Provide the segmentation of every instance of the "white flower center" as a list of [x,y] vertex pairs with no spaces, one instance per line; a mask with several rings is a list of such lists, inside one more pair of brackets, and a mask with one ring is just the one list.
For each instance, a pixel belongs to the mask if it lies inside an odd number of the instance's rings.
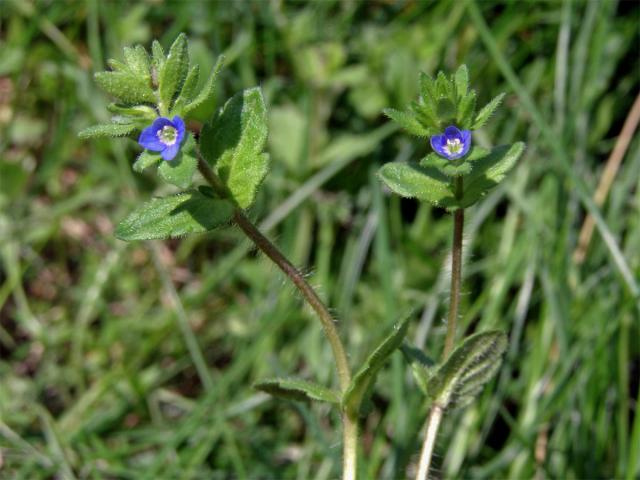
[[456,154],[461,151],[463,146],[460,140],[456,138],[452,140],[448,139],[447,140],[447,144],[442,148],[450,155]]
[[161,142],[168,146],[174,145],[177,141],[178,133],[176,129],[169,125],[167,125],[157,132],[158,137]]

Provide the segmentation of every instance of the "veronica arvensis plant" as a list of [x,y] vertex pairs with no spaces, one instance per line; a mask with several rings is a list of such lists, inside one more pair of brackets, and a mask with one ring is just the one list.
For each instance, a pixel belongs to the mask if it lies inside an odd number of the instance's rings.
[[[327,402],[339,410],[343,426],[343,479],[356,479],[358,423],[379,371],[390,355],[401,346],[408,327],[408,318],[400,322],[372,352],[352,377],[346,353],[331,314],[320,298],[298,270],[284,255],[245,215],[245,210],[254,203],[257,192],[269,169],[269,156],[263,151],[267,137],[267,119],[265,103],[260,88],[250,88],[236,94],[205,123],[198,137],[187,130],[188,121],[202,104],[214,101],[214,88],[224,60],[220,57],[203,88],[198,93],[199,67],[190,63],[187,37],[180,34],[166,55],[158,42],[153,42],[151,55],[141,46],[124,49],[125,62],[110,60],[111,71],[95,74],[96,83],[119,101],[108,106],[114,114],[110,123],[87,128],[78,134],[83,138],[131,136],[144,149],[133,164],[133,169],[137,172],[156,166],[159,177],[182,190],[177,194],[154,199],[134,209],[116,228],[116,236],[125,241],[163,239],[210,231],[234,222],[267,257],[271,259],[293,283],[316,314],[332,349],[339,385],[338,390],[295,378],[275,378],[258,382],[257,388],[287,399]],[[196,169],[200,174],[206,185],[193,186]]]
[[450,79],[441,71],[434,80],[425,74],[420,75],[420,98],[404,112],[386,109],[384,113],[411,134],[428,139],[434,152],[416,163],[388,163],[380,169],[379,176],[392,191],[404,197],[415,198],[446,209],[453,213],[453,235],[451,259],[451,283],[446,335],[440,363],[436,364],[425,355],[407,346],[402,350],[412,365],[417,384],[428,398],[430,409],[425,426],[424,440],[416,479],[425,480],[428,476],[435,442],[441,421],[448,408],[469,404],[497,371],[507,344],[505,334],[497,330],[477,333],[462,340],[456,348],[456,327],[459,314],[459,302],[462,279],[462,261],[464,210],[477,202],[504,179],[524,150],[524,144],[520,142],[487,150],[472,144],[472,131],[481,127],[487,122],[502,100],[502,93],[476,114],[476,91],[469,89],[467,67],[462,65]]

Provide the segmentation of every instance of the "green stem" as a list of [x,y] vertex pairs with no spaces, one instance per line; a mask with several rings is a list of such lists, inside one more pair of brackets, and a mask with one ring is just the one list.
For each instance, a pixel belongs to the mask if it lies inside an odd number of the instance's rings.
[[[345,392],[351,383],[351,374],[346,354],[332,316],[313,288],[308,283],[302,274],[282,253],[268,238],[264,236],[254,224],[247,217],[239,206],[235,211],[233,220],[261,251],[271,259],[299,290],[312,309],[316,312],[332,350],[335,362],[341,391]],[[357,419],[351,419],[346,413],[342,415],[343,425],[343,480],[355,480],[357,463],[357,446],[358,430]],[[218,195],[224,198],[230,198],[228,190],[204,159],[198,156],[198,168],[200,172]]]
[[454,227],[451,266],[451,278],[450,301],[449,311],[447,323],[447,330],[442,359],[445,360],[451,352],[454,346],[459,308],[459,303],[461,283],[462,243],[463,238],[464,210],[460,208],[454,212]]
[[[457,209],[454,213],[454,225],[451,260],[451,282],[450,301],[445,342],[442,357],[442,362],[447,359],[454,347],[459,308],[459,304],[462,276],[462,253],[463,243],[464,209]],[[444,411],[440,405],[433,404],[425,425],[425,435],[416,480],[427,480],[435,442]],[[455,198],[461,199],[463,195],[463,177],[455,177]]]

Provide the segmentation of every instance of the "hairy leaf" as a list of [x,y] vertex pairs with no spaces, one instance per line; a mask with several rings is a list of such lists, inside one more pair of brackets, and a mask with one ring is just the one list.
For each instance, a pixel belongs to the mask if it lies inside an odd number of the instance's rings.
[[132,73],[116,71],[118,72],[99,72],[95,74],[96,83],[105,91],[123,102],[128,104],[151,103],[155,102],[155,95],[148,81]]
[[205,195],[198,191],[190,191],[164,198],[155,198],[139,207],[135,210],[116,227],[115,236],[126,241],[173,238],[189,234],[206,232],[229,222],[233,214],[233,206],[225,200],[215,199]]
[[190,70],[185,80],[181,91],[175,101],[170,113],[169,117],[176,115],[184,116],[183,113],[184,107],[191,101],[192,101],[195,94],[195,90],[197,86],[199,78],[199,66],[195,65]]
[[427,201],[436,206],[447,208],[455,207],[457,205],[455,197],[450,187],[450,179],[433,167],[425,167],[396,162],[386,163],[379,171],[378,174],[385,184],[395,193],[407,198],[416,198],[422,201]]
[[180,151],[174,159],[167,161],[163,161],[158,168],[158,173],[163,180],[178,187],[183,189],[188,188],[191,184],[192,178],[197,168],[197,159],[194,153],[195,145],[195,141],[192,135],[188,134]]
[[157,117],[157,112],[151,107],[144,105],[131,106],[113,103],[108,105],[107,109],[112,112],[125,117],[131,117],[132,120],[148,122],[150,125]]
[[457,110],[457,115],[456,122],[461,129],[471,129],[473,126],[476,104],[476,92],[472,90],[463,97],[460,101]]
[[369,356],[363,365],[353,378],[350,385],[344,394],[342,401],[343,407],[349,416],[353,418],[360,414],[364,403],[369,396],[375,383],[377,375],[384,364],[394,351],[400,347],[407,332],[410,316],[408,314],[401,322],[394,326],[393,330],[379,345]]
[[455,85],[458,98],[464,97],[467,94],[469,82],[468,71],[466,65],[461,65],[456,72],[454,78]]
[[203,156],[214,168],[239,206],[243,208],[249,207],[255,199],[257,189],[268,171],[268,156],[262,153],[267,137],[266,109],[260,88],[251,88],[237,94],[229,100],[215,118],[203,127],[200,145]]
[[273,378],[259,381],[253,387],[257,389],[278,397],[290,400],[305,401],[313,400],[326,402],[334,404],[339,404],[340,400],[340,395],[337,391],[306,381],[294,378]]
[[124,53],[125,59],[130,70],[135,75],[144,77],[148,80],[150,76],[150,64],[149,57],[143,46],[139,45],[135,47],[124,47]]
[[415,117],[415,116],[410,113],[404,112],[389,108],[383,110],[384,114],[392,120],[399,124],[404,129],[409,133],[416,136],[423,137],[428,135],[427,131]]
[[464,195],[461,201],[462,208],[465,208],[475,203],[489,192],[493,188],[500,183],[515,164],[524,151],[525,145],[523,142],[518,142],[510,146],[506,145],[493,148],[490,152],[479,148],[474,148],[467,158],[473,164],[473,168],[469,175],[464,178]]
[[449,177],[467,175],[472,171],[473,166],[473,162],[468,160],[468,156],[453,160],[446,159],[433,152],[419,161],[420,165],[424,167],[434,167],[444,174]]
[[412,372],[418,386],[425,395],[428,395],[428,384],[435,362],[420,350],[405,343],[400,347],[403,355],[412,368]]
[[454,404],[467,405],[488,381],[492,379],[499,368],[503,354],[507,346],[507,338],[503,332],[494,330],[479,333],[466,338],[460,346],[454,350],[444,363],[439,366],[429,380],[427,388],[433,402],[444,408]]
[[155,165],[159,163],[163,160],[160,154],[156,153],[146,150],[144,150],[137,158],[133,165],[133,170],[137,172],[141,172],[150,166]]
[[215,64],[207,82],[204,87],[195,99],[186,105],[183,112],[185,116],[203,104],[207,102],[213,101],[215,94],[215,87],[218,76],[224,65],[225,57],[220,55]]
[[488,104],[479,111],[474,121],[472,128],[474,130],[482,127],[490,118],[501,103],[505,94],[503,92],[497,96]]
[[105,124],[97,125],[86,128],[79,132],[78,136],[82,139],[105,137],[120,137],[128,135],[136,130],[136,126],[132,124],[123,124],[114,123],[110,124]]
[[188,42],[185,34],[180,34],[173,43],[159,75],[159,92],[161,102],[167,112],[171,109],[172,103],[174,98],[180,91],[187,76],[189,65],[189,61]]

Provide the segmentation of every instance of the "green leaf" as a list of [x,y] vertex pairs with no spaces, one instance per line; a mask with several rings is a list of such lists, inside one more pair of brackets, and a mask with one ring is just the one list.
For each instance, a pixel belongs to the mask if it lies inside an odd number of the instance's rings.
[[164,50],[160,43],[156,39],[152,43],[152,65],[156,72],[156,76],[158,77],[159,73],[162,69],[165,61]]
[[169,116],[177,115],[184,116],[183,111],[184,107],[193,99],[199,78],[199,66],[197,65],[191,68],[185,80],[181,91],[175,101]]
[[473,125],[476,105],[476,92],[472,90],[463,97],[460,102],[457,109],[457,114],[456,121],[461,129],[471,129]]
[[450,187],[450,179],[433,167],[425,167],[396,162],[386,163],[379,171],[378,174],[385,184],[394,192],[404,197],[413,198],[423,201],[427,201],[436,206],[447,208],[456,207],[457,203],[453,193]]
[[339,404],[340,400],[340,395],[337,391],[309,382],[293,378],[273,378],[259,381],[253,387],[257,389],[278,397],[290,400],[305,401],[313,400],[326,402],[334,404]]
[[130,72],[130,70],[128,66],[124,63],[114,59],[109,59],[107,60],[107,64],[113,71],[120,72]]
[[364,403],[369,396],[375,383],[377,375],[387,360],[395,350],[400,347],[407,332],[411,315],[407,315],[401,322],[394,326],[393,330],[379,345],[369,356],[363,365],[353,378],[348,388],[345,392],[342,401],[343,407],[349,416],[353,418],[360,414]]
[[174,97],[180,92],[188,73],[189,65],[189,60],[188,43],[186,35],[181,33],[176,39],[170,49],[159,76],[159,92],[161,103],[167,113],[171,108]]
[[205,86],[194,100],[187,104],[183,111],[185,116],[206,102],[214,101],[216,83],[218,76],[224,65],[225,57],[220,54],[214,66],[211,74]]
[[230,203],[224,200],[210,198],[197,191],[190,191],[164,198],[155,198],[139,207],[135,210],[116,227],[115,236],[126,241],[173,238],[189,234],[206,232],[228,223],[232,217],[234,208]]
[[472,171],[473,163],[468,159],[469,155],[455,160],[449,160],[444,158],[433,152],[419,161],[420,165],[424,167],[434,167],[447,176],[451,177],[454,176],[460,176],[467,175]]
[[157,112],[151,107],[144,105],[131,106],[112,103],[106,108],[110,111],[119,115],[130,117],[133,119],[140,120],[151,123],[157,118]]
[[78,133],[79,138],[84,139],[106,137],[120,137],[128,135],[136,130],[136,126],[132,124],[123,124],[114,123],[110,124],[102,124],[89,127],[82,130]]
[[501,93],[496,97],[488,104],[479,111],[476,117],[472,126],[472,129],[475,130],[482,127],[489,119],[500,105],[505,94]]
[[155,153],[147,150],[144,150],[137,158],[133,165],[133,170],[139,173],[150,166],[154,165],[162,161],[162,157],[159,153]]
[[163,161],[158,168],[158,173],[161,178],[167,182],[176,186],[182,189],[188,188],[191,184],[193,175],[197,168],[197,158],[185,152],[180,152],[174,159],[167,161]]
[[486,383],[491,380],[500,367],[502,356],[507,346],[507,336],[502,332],[494,330],[476,334],[466,338],[460,346],[453,351],[443,364],[439,366],[430,379],[427,388],[432,401],[444,409],[453,404],[463,406],[469,403],[481,390]]
[[131,72],[138,76],[142,76],[149,80],[150,74],[150,63],[149,56],[143,46],[139,45],[134,48],[130,47],[124,47],[124,54],[126,62]]
[[419,76],[420,82],[420,87],[421,95],[426,103],[434,103],[437,98],[437,94],[435,86],[435,81],[428,75],[421,71]]
[[469,175],[465,176],[463,190],[464,193],[461,202],[461,207],[465,208],[475,203],[501,182],[509,171],[514,167],[517,161],[524,151],[525,145],[523,142],[518,142],[510,146],[508,145],[495,147],[489,152],[478,147],[474,147],[468,156],[467,161],[473,163],[473,168]]
[[413,114],[404,112],[389,108],[383,109],[383,112],[389,118],[397,123],[409,133],[420,137],[424,137],[428,135],[428,132],[415,117]]
[[150,84],[147,80],[131,73],[130,72],[99,72],[95,74],[96,83],[105,91],[123,102],[128,104],[151,103],[155,103],[155,96]]
[[412,368],[412,372],[418,386],[425,395],[428,395],[428,383],[432,373],[435,363],[432,359],[427,356],[420,350],[405,343],[400,347],[403,355]]
[[468,71],[466,65],[461,65],[456,72],[454,78],[455,85],[456,89],[457,97],[460,98],[464,97],[467,93],[469,84]]
[[257,189],[267,173],[269,163],[267,155],[262,153],[267,137],[267,125],[266,110],[261,91],[257,86],[234,95],[214,118],[202,128],[200,144],[202,155],[213,167],[239,206],[243,208],[249,207],[255,199]]

